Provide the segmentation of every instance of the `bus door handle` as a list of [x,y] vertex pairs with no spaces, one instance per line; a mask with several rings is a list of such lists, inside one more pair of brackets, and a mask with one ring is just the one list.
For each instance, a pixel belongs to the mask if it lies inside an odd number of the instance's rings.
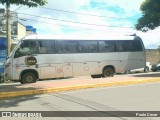
[[100,63],[102,62],[98,62],[96,63]]
[[86,64],[88,63],[83,63]]

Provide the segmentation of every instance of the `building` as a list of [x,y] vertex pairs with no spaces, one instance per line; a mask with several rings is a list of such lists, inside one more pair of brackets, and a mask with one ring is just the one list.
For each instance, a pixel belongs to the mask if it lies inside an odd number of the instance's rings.
[[[11,41],[13,45],[14,43],[14,45],[21,39],[27,35],[36,34],[36,30],[37,29],[33,28],[33,26],[26,26],[19,22],[18,19],[18,14],[15,12],[11,12]],[[7,30],[6,29],[6,14],[5,9],[0,9],[0,37],[6,37]]]
[[[26,37],[26,26],[22,24],[19,22],[18,21],[18,14],[15,12],[11,12],[11,37],[12,41],[18,40],[24,37],[25,35]],[[6,27],[6,14],[5,9],[0,9],[0,34],[1,32],[0,37],[5,37],[7,32]]]

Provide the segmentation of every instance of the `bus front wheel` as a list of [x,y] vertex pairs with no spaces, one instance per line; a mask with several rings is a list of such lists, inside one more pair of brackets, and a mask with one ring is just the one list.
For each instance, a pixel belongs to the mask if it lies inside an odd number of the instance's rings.
[[22,84],[31,83],[35,83],[37,79],[36,75],[34,73],[28,72],[26,73],[24,73],[21,79],[20,83]]
[[111,68],[105,68],[103,71],[103,77],[113,77],[114,75],[114,70]]

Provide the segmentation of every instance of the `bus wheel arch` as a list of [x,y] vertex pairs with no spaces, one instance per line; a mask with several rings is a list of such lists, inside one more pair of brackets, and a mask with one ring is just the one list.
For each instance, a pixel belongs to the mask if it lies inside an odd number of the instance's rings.
[[25,70],[21,72],[20,79],[20,83],[22,84],[31,83],[35,83],[39,77],[38,72],[37,71],[32,69],[27,69],[29,70]]
[[113,77],[115,72],[115,67],[111,65],[108,65],[104,67],[102,73],[103,77]]

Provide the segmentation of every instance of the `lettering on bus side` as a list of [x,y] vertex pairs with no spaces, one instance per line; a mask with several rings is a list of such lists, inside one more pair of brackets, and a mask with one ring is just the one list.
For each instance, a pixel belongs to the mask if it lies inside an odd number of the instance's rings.
[[32,57],[26,57],[25,60],[25,64],[31,66],[36,64],[37,63],[37,59],[35,57],[31,56]]

